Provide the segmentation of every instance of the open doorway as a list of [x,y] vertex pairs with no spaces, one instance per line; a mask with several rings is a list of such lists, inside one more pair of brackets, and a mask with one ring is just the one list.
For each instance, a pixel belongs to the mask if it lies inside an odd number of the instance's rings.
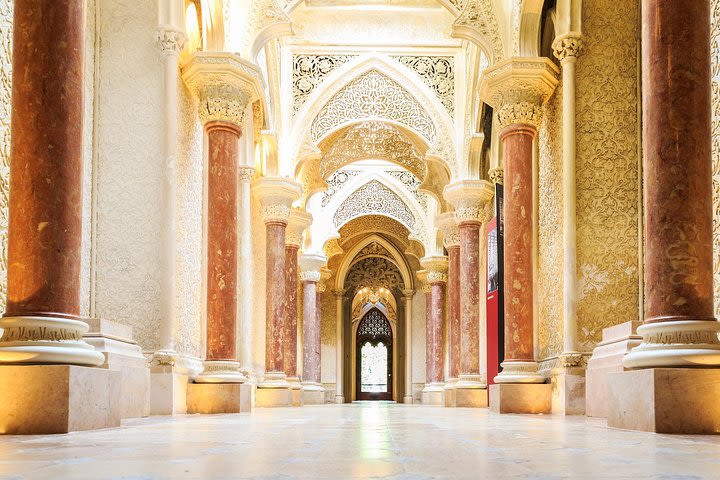
[[393,335],[390,323],[385,315],[376,307],[367,312],[358,325],[356,336],[356,356],[357,360],[356,377],[357,400],[393,400],[392,368],[393,354]]

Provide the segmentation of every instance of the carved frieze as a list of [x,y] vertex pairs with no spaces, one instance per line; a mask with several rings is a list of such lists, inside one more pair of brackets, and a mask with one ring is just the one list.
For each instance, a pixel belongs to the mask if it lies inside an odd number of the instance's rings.
[[454,57],[450,56],[428,56],[400,55],[402,56],[391,56],[406,67],[414,71],[422,80],[435,94],[451,116],[454,112],[455,76]]
[[333,219],[334,225],[338,228],[354,218],[369,214],[385,214],[399,221],[410,230],[414,228],[416,221],[414,214],[397,194],[378,181],[373,180],[358,189],[349,196],[336,211]]
[[336,69],[356,57],[356,55],[329,55],[307,54],[293,55],[293,114],[296,114],[305,103],[314,90],[318,87],[329,74]]

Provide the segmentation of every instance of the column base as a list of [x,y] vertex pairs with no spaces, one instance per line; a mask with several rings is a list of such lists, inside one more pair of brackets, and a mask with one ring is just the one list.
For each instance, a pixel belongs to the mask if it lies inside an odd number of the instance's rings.
[[0,342],[0,365],[47,364],[54,364],[90,366],[99,366],[105,362],[104,356],[83,340],[83,334],[88,331],[87,323],[77,320],[54,317],[22,316],[0,317],[0,328],[3,332]]
[[405,395],[403,398],[403,403],[406,404],[413,404],[413,399],[412,395]]
[[577,367],[566,367],[553,372],[551,378],[552,395],[551,402],[552,406],[551,410],[553,414],[566,415],[585,415],[585,386],[586,378],[584,369]]
[[302,382],[302,388],[303,404],[308,405],[320,405],[325,403],[325,391],[321,384],[314,382]]
[[150,380],[151,375],[148,363],[140,348],[132,339],[132,327],[106,320],[90,319],[88,323],[91,330],[83,336],[86,342],[93,347],[104,356],[105,362],[99,367],[120,371],[120,410],[121,418],[134,418],[150,416],[151,394]]
[[4,366],[0,367],[0,391],[7,392],[0,404],[0,434],[53,434],[87,430],[120,427],[120,372],[113,370],[67,365]]
[[501,362],[502,371],[493,379],[496,384],[503,383],[509,383],[516,384],[520,383],[529,384],[541,384],[545,382],[545,377],[538,373],[538,364],[534,361],[511,361],[511,362]]
[[335,403],[338,404],[343,404],[345,403],[345,399],[344,396],[340,395],[336,395],[335,398]]
[[508,413],[523,414],[540,414],[551,413],[552,409],[552,385],[548,384],[519,383],[515,384],[504,383],[500,384],[490,385],[489,391],[490,401],[490,411],[502,414]]
[[607,383],[608,375],[612,373],[619,373],[625,371],[622,362],[627,353],[640,344],[642,336],[634,334],[640,322],[624,322],[626,323],[603,329],[602,340],[594,350],[592,356],[588,361],[588,366],[586,370],[585,400],[586,416],[607,418]]
[[247,379],[239,370],[239,363],[234,361],[212,361],[208,360],[203,362],[203,371],[192,380],[196,383],[245,383]]
[[643,337],[642,343],[631,351],[622,361],[625,368],[697,367],[716,366],[720,367],[720,322],[714,321],[705,321],[689,320],[685,321],[662,322],[640,325],[636,332]]
[[717,400],[720,396],[720,369],[655,368],[608,374],[608,426],[614,428],[676,434],[720,434],[720,405]]
[[154,353],[151,358],[151,415],[174,415],[187,413],[187,387],[192,377],[202,369],[202,363],[196,358],[186,357],[175,352],[162,350]]
[[282,407],[288,407],[292,405],[292,395],[291,386],[284,372],[266,372],[263,380],[258,387],[256,391],[256,406],[261,408]]
[[450,378],[444,387],[444,406],[452,408],[457,406],[457,378]]
[[300,377],[288,377],[288,383],[290,384],[291,392],[291,405],[296,407],[303,406],[303,388],[299,378]]
[[423,388],[422,395],[422,401],[423,405],[444,406],[444,384],[440,382],[433,382],[428,384]]
[[256,386],[244,383],[189,383],[187,386],[187,412],[190,414],[219,414],[248,413],[252,411],[252,399],[253,395],[252,391]]

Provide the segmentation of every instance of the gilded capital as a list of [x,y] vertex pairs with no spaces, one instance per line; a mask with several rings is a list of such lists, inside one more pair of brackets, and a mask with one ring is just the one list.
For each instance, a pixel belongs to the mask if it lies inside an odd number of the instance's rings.
[[280,223],[287,224],[290,218],[292,203],[299,199],[302,192],[301,185],[287,178],[279,177],[262,177],[252,188],[254,193],[258,196],[261,206],[261,216],[266,223]]
[[481,98],[495,109],[497,113],[498,121],[502,129],[514,124],[523,124],[538,128],[542,117],[542,105],[552,94],[558,82],[559,71],[556,65],[550,60],[544,57],[514,57],[500,62],[484,71],[480,91]]
[[484,211],[486,205],[491,202],[494,196],[494,190],[493,186],[490,182],[483,180],[463,180],[447,185],[444,190],[444,198],[455,207],[455,218],[459,226],[465,223],[483,223],[485,218]]
[[438,283],[447,283],[448,279],[448,258],[445,256],[432,256],[422,258],[420,262],[426,273],[425,276],[426,282],[430,285]]
[[203,124],[218,121],[227,122],[240,127],[244,125],[246,107],[261,96],[263,91],[262,77],[258,68],[235,54],[220,52],[196,52],[182,67],[182,78],[197,97],[199,102],[199,114]]
[[163,55],[169,56],[173,55],[178,56],[185,46],[187,41],[187,37],[185,32],[178,30],[171,26],[161,26],[156,32],[155,39],[158,48]]
[[459,228],[457,221],[453,212],[447,212],[436,216],[436,223],[443,236],[443,243],[446,248],[459,247],[460,242],[459,235]]
[[490,169],[488,173],[490,181],[494,184],[498,184],[502,185],[503,183],[503,168],[501,167],[498,167]]
[[300,209],[295,208],[291,210],[286,231],[286,245],[294,246],[300,248],[303,242],[303,234],[305,230],[312,223],[312,216],[311,214]]
[[580,32],[569,32],[567,33],[556,37],[552,44],[553,52],[555,56],[561,63],[565,60],[570,58],[575,59],[580,56],[584,49],[585,38]]

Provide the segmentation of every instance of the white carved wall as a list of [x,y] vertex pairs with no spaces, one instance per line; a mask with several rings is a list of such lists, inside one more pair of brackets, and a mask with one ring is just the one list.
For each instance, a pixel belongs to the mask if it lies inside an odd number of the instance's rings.
[[10,135],[10,108],[12,61],[12,18],[13,0],[0,0],[0,236],[2,240],[0,244],[0,307],[4,310],[6,299],[7,249],[8,205],[9,183]]

